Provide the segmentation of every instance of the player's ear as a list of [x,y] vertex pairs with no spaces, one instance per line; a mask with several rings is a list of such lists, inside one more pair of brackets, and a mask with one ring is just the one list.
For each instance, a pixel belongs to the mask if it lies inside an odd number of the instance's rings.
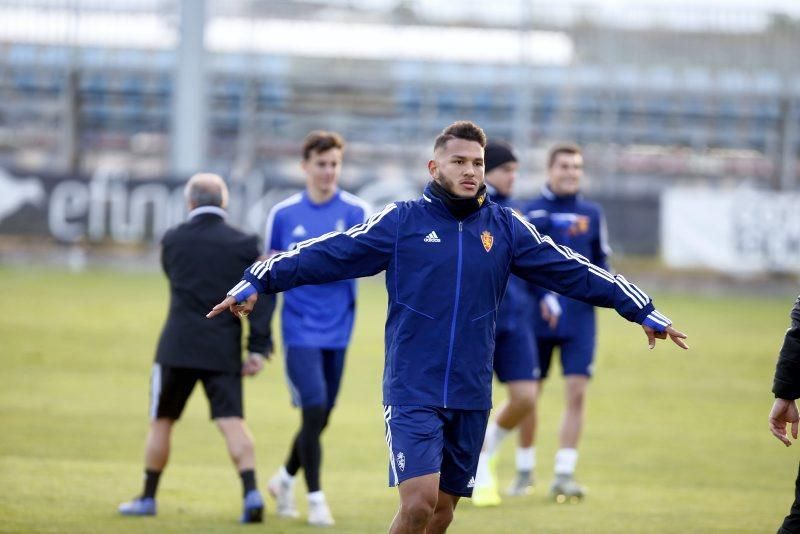
[[436,175],[437,163],[434,159],[428,161],[428,168],[430,176],[435,179]]

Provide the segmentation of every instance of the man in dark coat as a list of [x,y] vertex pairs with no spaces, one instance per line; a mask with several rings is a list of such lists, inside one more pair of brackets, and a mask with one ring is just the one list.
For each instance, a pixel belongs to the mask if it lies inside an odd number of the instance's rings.
[[243,419],[242,376],[255,375],[263,368],[263,361],[272,351],[268,318],[275,299],[266,299],[263,306],[255,307],[249,319],[248,359],[242,363],[241,317],[226,315],[218,317],[209,325],[205,315],[207,309],[215,303],[219,294],[227,290],[228,280],[235,278],[260,255],[257,236],[246,234],[225,223],[228,188],[218,175],[199,174],[192,177],[186,185],[185,194],[190,212],[187,221],[169,230],[162,240],[162,266],[169,280],[171,296],[168,317],[159,341],[151,378],[150,427],[145,450],[145,480],[142,495],[119,506],[122,515],[156,515],[156,491],[161,473],[167,464],[172,426],[179,418],[196,383],[202,382],[210,408],[210,415],[224,435],[229,453],[241,477],[244,497],[244,511],[240,522],[261,522],[263,513],[263,499],[256,487],[254,446],[252,437]]
[[[787,435],[786,425],[791,423],[791,435],[796,440],[798,436],[798,424],[800,420],[796,401],[800,396],[800,297],[798,297],[791,312],[791,326],[786,333],[784,341],[777,364],[772,391],[776,398],[769,416],[769,424],[771,433],[788,447],[792,444]],[[778,532],[784,534],[800,532],[800,472],[796,481],[795,498],[790,511]]]

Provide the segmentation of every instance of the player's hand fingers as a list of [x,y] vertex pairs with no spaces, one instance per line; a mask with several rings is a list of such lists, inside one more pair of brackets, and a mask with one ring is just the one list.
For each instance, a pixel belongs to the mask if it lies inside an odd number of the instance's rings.
[[655,334],[655,332],[652,328],[642,325],[642,329],[643,329],[648,339],[648,345],[651,350],[655,347],[655,342],[656,344],[654,332]]
[[554,330],[557,328],[559,320],[559,316],[554,314],[551,316],[548,324],[551,329]]
[[786,447],[791,446],[791,442],[786,436],[786,431],[785,424],[777,421],[773,419],[770,419],[770,429],[773,435],[782,442]]
[[681,348],[685,350],[689,350],[689,346],[682,340],[684,339],[674,336],[670,336],[670,339],[677,345]]
[[541,317],[552,327],[552,317],[549,308],[545,302],[541,300],[540,307]]
[[666,331],[664,332],[655,332],[654,335],[657,339],[665,339],[667,338],[667,334]]
[[798,439],[798,421],[796,420],[792,422],[791,427],[791,432],[792,436],[794,439]]
[[208,318],[212,318],[220,314],[226,309],[230,308],[236,302],[234,297],[228,295],[225,299],[213,307],[211,311],[205,316]]
[[687,339],[687,335],[675,329],[671,326],[666,327],[666,333],[669,334],[671,340],[677,345],[685,350],[689,348],[684,340]]

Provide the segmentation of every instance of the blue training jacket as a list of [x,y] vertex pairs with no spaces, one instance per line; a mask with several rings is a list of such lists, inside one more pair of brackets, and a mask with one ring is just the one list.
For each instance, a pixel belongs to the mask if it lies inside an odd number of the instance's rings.
[[[552,238],[555,243],[565,246],[587,258],[590,262],[608,271],[608,259],[610,249],[607,243],[607,233],[602,209],[598,204],[586,200],[580,195],[557,196],[545,185],[541,194],[527,205],[526,215],[528,219],[542,233]],[[538,304],[533,309],[533,324],[537,338],[547,338],[568,339],[587,336],[594,338],[595,328],[595,315],[593,306],[584,302],[563,296],[558,296],[562,314],[556,328],[552,329],[541,317]],[[534,286],[531,289],[534,300],[544,296],[545,290]]]
[[605,307],[613,307],[624,317],[636,323],[657,318],[666,324],[668,320],[656,312],[650,298],[621,276],[613,276],[577,254],[542,235],[520,215],[487,199],[478,211],[458,222],[427,187],[421,199],[390,204],[363,224],[357,225],[342,233],[334,232],[301,243],[293,250],[256,263],[246,270],[242,281],[229,291],[239,302],[253,292],[275,293],[306,284],[328,283],[337,280],[373,275],[385,270],[388,308],[385,330],[385,361],[383,391],[385,405],[422,405],[458,409],[490,409],[496,313],[511,273],[550,290]]

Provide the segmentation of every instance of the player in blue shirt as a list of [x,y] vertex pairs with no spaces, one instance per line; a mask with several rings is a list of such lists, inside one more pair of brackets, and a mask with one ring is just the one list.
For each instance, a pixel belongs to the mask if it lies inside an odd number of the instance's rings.
[[[593,369],[595,346],[595,314],[593,305],[563,296],[559,296],[533,285],[532,294],[539,304],[534,306],[534,323],[543,380],[547,377],[554,349],[559,349],[566,386],[566,404],[559,435],[559,446],[555,458],[555,476],[551,488],[551,495],[559,501],[583,497],[584,489],[575,481],[574,474],[578,457],[577,447],[583,426],[586,391]],[[548,156],[548,178],[540,196],[529,203],[526,212],[528,218],[540,232],[549,236],[558,244],[565,246],[584,256],[593,264],[607,270],[610,250],[607,244],[605,220],[600,206],[583,198],[579,193],[583,172],[583,157],[579,147],[570,143],[553,147]],[[535,465],[534,444],[536,414],[534,409],[520,427],[520,440],[518,452],[518,478]]]
[[[496,506],[501,500],[498,489],[496,473],[496,453],[503,440],[535,406],[540,372],[533,328],[529,320],[531,303],[526,282],[515,276],[511,276],[497,316],[496,335],[493,368],[498,380],[507,387],[508,399],[496,412],[494,419],[488,425],[479,461],[472,501],[477,506]],[[510,145],[504,142],[489,140],[485,148],[485,178],[490,198],[499,205],[519,211],[518,203],[511,198],[519,165]]]
[[[281,319],[283,344],[285,348],[286,376],[294,405],[302,409],[302,422],[285,463],[269,481],[268,489],[277,502],[277,515],[295,518],[298,514],[294,501],[294,477],[302,467],[308,491],[309,523],[324,526],[334,523],[320,484],[321,453],[321,435],[327,424],[338,393],[344,366],[346,348],[349,343],[354,320],[356,288],[355,280],[342,280],[320,285],[307,285],[284,292]],[[332,232],[340,232],[364,221],[369,210],[367,204],[357,197],[339,189],[337,185],[342,165],[344,142],[337,133],[314,130],[305,140],[301,165],[306,177],[306,189],[273,206],[268,217],[265,235],[265,250],[271,255],[296,249],[297,243]]]
[[514,211],[500,206],[487,197],[484,181],[484,147],[487,141],[482,129],[465,120],[449,126],[437,137],[428,169],[432,179],[420,199],[390,204],[367,221],[342,233],[334,232],[301,243],[293,250],[253,264],[219,304],[206,315],[211,318],[227,310],[244,317],[252,310],[259,293],[273,294],[306,284],[318,284],[385,272],[388,306],[385,331],[384,406],[391,486],[399,486],[400,506],[390,532],[430,533],[445,532],[450,523],[460,497],[470,497],[491,404],[492,368],[497,312],[511,274],[551,290],[601,306],[614,307],[620,315],[643,326],[651,349],[658,339],[669,339],[685,349],[685,335],[672,328],[670,320],[657,312],[649,296],[620,276],[611,275],[565,247],[559,247]]

